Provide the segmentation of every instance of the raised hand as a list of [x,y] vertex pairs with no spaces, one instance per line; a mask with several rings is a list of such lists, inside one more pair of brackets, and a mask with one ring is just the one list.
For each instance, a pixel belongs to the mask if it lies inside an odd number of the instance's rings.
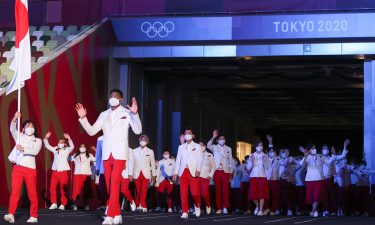
[[20,144],[17,144],[16,147],[17,150],[24,151],[23,145],[22,147]]
[[348,139],[347,138],[344,142],[344,146],[345,150],[346,148],[350,143],[350,140]]
[[127,105],[127,107],[132,113],[136,115],[138,112],[138,105],[136,100],[134,96],[132,99],[132,104],[131,106]]
[[66,133],[63,134],[64,138],[69,139],[70,139],[70,135]]
[[273,139],[271,135],[267,135],[267,139],[269,143],[273,143],[272,142]]
[[51,132],[50,131],[46,133],[45,138],[46,139],[47,139],[51,136]]
[[94,152],[96,152],[96,147],[95,146],[91,146],[90,149]]
[[77,103],[75,108],[79,117],[82,119],[86,117],[87,113],[87,111],[81,103]]
[[17,111],[15,114],[13,119],[12,119],[15,123],[17,120],[17,119],[22,117],[21,113]]
[[214,130],[212,136],[214,139],[218,137],[219,133],[218,130]]
[[304,147],[300,146],[299,149],[300,153],[301,151],[306,157],[308,154],[308,152]]

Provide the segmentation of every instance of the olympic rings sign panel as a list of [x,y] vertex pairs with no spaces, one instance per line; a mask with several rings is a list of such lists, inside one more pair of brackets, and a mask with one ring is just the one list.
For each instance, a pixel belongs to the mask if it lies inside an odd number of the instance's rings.
[[153,38],[157,37],[164,38],[168,36],[168,34],[174,31],[175,27],[174,23],[172,21],[168,21],[164,23],[162,22],[157,21],[157,22],[150,23],[152,22],[143,22],[141,26],[141,28],[142,32],[146,34],[148,38]]

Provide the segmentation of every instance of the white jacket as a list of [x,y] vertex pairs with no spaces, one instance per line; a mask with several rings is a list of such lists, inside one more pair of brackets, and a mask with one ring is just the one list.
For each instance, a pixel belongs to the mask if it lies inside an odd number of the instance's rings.
[[70,166],[68,160],[70,154],[73,150],[74,149],[74,145],[71,139],[68,140],[69,144],[69,146],[59,150],[57,150],[58,148],[57,146],[53,147],[49,145],[48,139],[45,138],[44,141],[45,147],[54,154],[54,158],[52,166],[52,170],[61,172],[62,171],[66,171],[70,170]]
[[268,156],[263,152],[258,153],[256,152],[255,152],[251,154],[248,161],[247,168],[249,170],[251,170],[250,174],[250,178],[255,177],[267,178],[266,172],[269,168],[270,167],[269,160]]
[[78,120],[82,126],[91,137],[97,133],[102,130],[103,132],[103,145],[102,160],[108,160],[112,153],[113,158],[119,160],[128,160],[128,147],[129,149],[128,140],[128,129],[130,125],[135,134],[140,134],[142,131],[142,127],[140,119],[139,114],[135,115],[128,110],[121,106],[120,106],[115,110],[113,111],[109,109],[101,113],[96,121],[93,125],[90,125],[86,117]]
[[206,151],[204,152],[203,153],[203,158],[202,167],[200,175],[200,177],[205,178],[209,178],[207,177],[213,178],[213,176],[215,171],[216,165],[215,167],[215,162],[213,154],[210,153]]
[[187,142],[183,144],[178,147],[178,154],[177,154],[175,167],[174,174],[178,175],[181,177],[185,169],[188,168],[191,175],[191,176],[195,177],[195,174],[198,170],[200,173],[202,166],[202,162],[203,156],[202,152],[201,147],[200,145],[192,141],[189,145]]
[[90,153],[88,158],[86,155],[87,154],[81,154],[77,156],[78,157],[72,156],[71,161],[73,161],[75,166],[74,171],[74,175],[92,175],[91,164],[92,163],[90,162],[95,163],[96,160],[95,157],[91,154]]
[[136,179],[140,176],[140,171],[146,179],[151,179],[151,174],[153,178],[155,175],[156,177],[156,167],[155,162],[154,151],[146,147],[143,149],[139,147],[133,150],[134,159],[133,178]]
[[229,147],[225,145],[224,146],[216,145],[213,144],[213,139],[211,139],[207,144],[207,148],[211,150],[213,153],[214,154],[216,170],[222,170],[226,173],[233,173],[232,161],[233,159],[232,153],[232,149]]
[[280,180],[279,172],[280,164],[280,159],[279,157],[275,157],[273,158],[269,158],[270,167],[269,168],[267,171],[267,180]]
[[303,166],[307,166],[307,170],[306,174],[305,181],[316,181],[323,180],[324,177],[323,172],[323,159],[321,155],[308,155],[308,156],[303,158],[300,163]]
[[323,165],[323,170],[324,178],[329,178],[336,174],[336,169],[334,163],[334,161],[337,161],[342,159],[346,157],[347,154],[347,150],[344,150],[341,155],[324,156],[324,155],[322,156],[324,164]]
[[166,179],[171,179],[171,178],[173,175],[174,170],[175,166],[175,160],[169,158],[167,159],[163,159],[158,161],[157,170],[157,184],[163,183],[162,182]]
[[[41,139],[37,138],[34,136],[29,136],[22,133],[20,133],[20,144],[24,149],[24,151],[20,151],[15,148],[17,147],[14,147],[10,154],[8,158],[11,162],[21,166],[33,169],[36,169],[35,157],[40,151],[42,147],[42,143]],[[16,122],[11,122],[10,127],[10,131],[15,142],[17,142],[18,137],[18,133],[16,129]]]
[[133,150],[130,148],[128,148],[128,156],[129,156],[127,161],[126,162],[125,168],[124,168],[122,172],[122,176],[124,179],[128,179],[130,174],[132,177],[133,175],[134,161],[134,157]]

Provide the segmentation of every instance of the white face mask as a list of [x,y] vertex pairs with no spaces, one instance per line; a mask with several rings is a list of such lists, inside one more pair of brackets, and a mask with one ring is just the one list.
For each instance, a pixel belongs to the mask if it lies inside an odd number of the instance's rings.
[[281,153],[280,155],[282,158],[286,158],[286,153]]
[[184,137],[186,141],[189,141],[193,139],[193,135],[189,134],[185,134]]
[[270,158],[274,158],[275,156],[275,152],[269,152],[269,156]]
[[147,145],[147,142],[143,141],[140,141],[140,146],[144,147],[145,146]]
[[115,107],[119,105],[120,104],[120,100],[116,98],[113,98],[113,97],[109,99],[109,104],[111,107]]
[[225,140],[222,139],[218,141],[218,144],[222,146],[225,144]]
[[367,168],[363,165],[361,165],[361,167],[360,165],[358,169],[361,170],[365,170]]
[[205,152],[206,151],[206,147],[202,146],[201,147],[202,152]]
[[164,154],[163,157],[164,159],[168,159],[170,156],[169,154]]
[[257,146],[256,149],[257,152],[261,152],[263,149],[263,147],[261,146]]
[[328,155],[329,153],[328,149],[323,149],[322,152],[323,155]]
[[79,149],[81,153],[85,153],[86,152],[86,148],[83,148],[83,147]]
[[25,134],[29,136],[32,136],[34,134],[35,130],[34,128],[28,127],[26,128],[25,129]]
[[63,144],[59,143],[58,146],[59,149],[61,149],[65,147],[65,144]]
[[311,149],[310,152],[313,156],[314,155],[316,154],[316,149],[314,148],[315,149]]

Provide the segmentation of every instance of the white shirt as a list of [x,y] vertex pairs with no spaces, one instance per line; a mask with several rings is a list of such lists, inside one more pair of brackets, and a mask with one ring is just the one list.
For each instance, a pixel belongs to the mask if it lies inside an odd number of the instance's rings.
[[356,175],[358,179],[357,182],[357,186],[370,186],[370,178],[369,180],[370,175],[375,173],[375,170],[370,170],[364,169],[366,170],[362,170],[356,169],[358,170],[354,170],[353,173],[354,174]]
[[74,171],[74,175],[92,175],[91,164],[91,163],[95,163],[95,157],[91,154],[90,153],[88,158],[86,155],[87,154],[79,154],[76,158],[74,155],[71,159],[71,161],[73,161],[75,166]]
[[148,148],[149,147],[145,147],[143,148],[139,147],[133,150],[134,159],[133,178],[136,179],[140,176],[140,171],[146,179],[150,179],[152,174],[152,178],[156,176],[156,167],[155,162],[154,151]]
[[91,137],[97,133],[102,130],[103,132],[103,160],[108,160],[112,153],[113,158],[119,160],[128,160],[128,151],[129,147],[128,142],[128,131],[130,126],[136,135],[142,133],[142,127],[140,119],[138,114],[135,115],[128,110],[121,106],[120,106],[113,111],[109,109],[101,113],[95,123],[92,125],[88,122],[87,118],[78,119],[82,126]]
[[232,153],[232,149],[229,147],[225,145],[224,146],[218,145],[214,145],[213,143],[213,139],[211,139],[207,144],[207,148],[209,149],[213,152],[215,161],[216,168],[214,169],[218,170],[222,170],[226,173],[231,173],[233,172],[232,163],[233,158]]
[[49,145],[48,139],[44,139],[44,143],[46,148],[54,154],[54,158],[52,166],[52,170],[57,171],[66,171],[70,170],[70,168],[68,160],[70,154],[73,150],[74,149],[74,145],[71,139],[68,140],[69,144],[69,147],[65,147],[61,149],[60,150],[57,146],[53,147]]
[[178,147],[178,154],[177,154],[175,167],[174,174],[178,175],[181,177],[185,169],[188,168],[191,175],[191,176],[195,177],[195,174],[198,170],[200,173],[202,166],[203,155],[202,153],[201,146],[195,142],[191,141],[192,142],[188,143],[187,142],[183,144]]
[[268,170],[270,166],[269,159],[267,155],[263,152],[255,152],[251,154],[248,161],[247,169],[250,170],[251,168],[250,177],[250,178],[255,177],[260,177],[265,178],[267,177],[266,172],[266,170]]
[[323,159],[321,155],[311,155],[311,154],[306,157],[303,158],[300,163],[303,166],[307,166],[307,171],[305,181],[316,181],[323,180],[324,176],[323,173],[322,165],[323,167]]
[[[29,136],[23,133],[20,133],[20,140],[19,144],[24,148],[24,151],[17,150],[15,146],[10,154],[8,158],[11,162],[21,166],[33,169],[37,169],[36,168],[35,158],[40,151],[42,147],[42,143],[41,139],[37,138],[34,136]],[[17,142],[18,137],[18,133],[16,129],[16,122],[11,122],[10,127],[10,131],[15,142]]]
[[215,162],[213,154],[210,153],[206,151],[204,151],[203,154],[203,158],[202,167],[200,175],[200,177],[205,178],[209,178],[207,177],[213,178],[213,177],[215,170]]
[[341,155],[333,155],[331,156],[327,155],[323,155],[322,157],[324,162],[323,166],[323,170],[324,178],[329,178],[336,174],[334,162],[342,159],[346,157],[347,151],[348,150],[344,150]]

